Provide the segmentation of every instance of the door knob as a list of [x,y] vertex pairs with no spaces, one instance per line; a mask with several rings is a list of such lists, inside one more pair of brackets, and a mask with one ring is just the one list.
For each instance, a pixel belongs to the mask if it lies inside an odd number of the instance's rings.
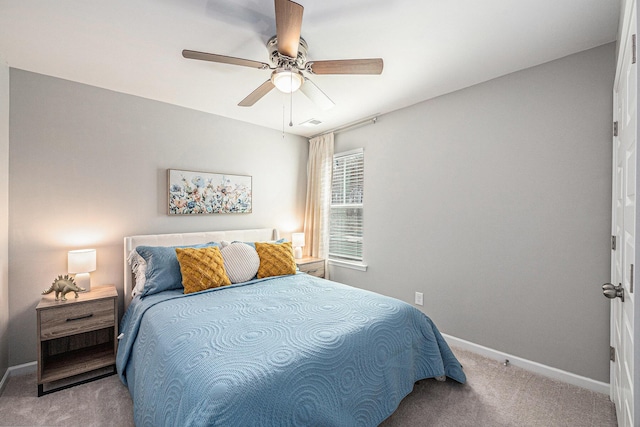
[[610,283],[605,283],[602,287],[604,296],[610,299],[613,299],[617,297],[621,298],[622,302],[624,302],[624,289],[622,285],[620,284],[616,286]]

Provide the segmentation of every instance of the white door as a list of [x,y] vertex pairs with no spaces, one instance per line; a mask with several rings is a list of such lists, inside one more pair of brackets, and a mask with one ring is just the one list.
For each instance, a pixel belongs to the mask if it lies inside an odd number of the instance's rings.
[[614,298],[611,303],[611,344],[615,351],[615,362],[611,362],[611,397],[616,406],[618,425],[633,427],[639,398],[635,388],[635,377],[640,366],[634,358],[640,354],[636,349],[637,341],[634,334],[635,314],[634,270],[637,265],[635,257],[636,237],[636,184],[637,142],[636,138],[637,110],[637,75],[635,62],[636,0],[630,0],[624,3],[625,8],[614,87],[614,121],[617,125],[617,134],[613,139],[612,233],[616,240],[615,250],[612,250],[611,283],[620,287],[615,290],[621,298]]

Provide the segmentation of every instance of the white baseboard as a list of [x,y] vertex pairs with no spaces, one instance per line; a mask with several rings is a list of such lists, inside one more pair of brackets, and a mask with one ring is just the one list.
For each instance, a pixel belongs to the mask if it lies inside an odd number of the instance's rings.
[[0,396],[5,388],[8,381],[9,377],[32,373],[37,371],[37,361],[27,363],[23,364],[9,367],[5,373],[0,381]]
[[478,354],[485,357],[503,362],[507,358],[510,364],[534,373],[590,390],[596,392],[608,395],[610,394],[610,384],[598,381],[545,365],[480,345],[461,339],[446,334],[442,334],[446,341],[452,346]]

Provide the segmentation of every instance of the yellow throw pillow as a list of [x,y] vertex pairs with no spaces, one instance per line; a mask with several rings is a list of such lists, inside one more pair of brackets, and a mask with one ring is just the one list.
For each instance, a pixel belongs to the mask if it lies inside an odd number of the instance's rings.
[[176,255],[179,263],[182,276],[182,282],[185,294],[202,291],[208,289],[231,284],[224,268],[224,263],[219,247],[206,247],[204,248],[176,248]]
[[274,276],[295,274],[296,270],[296,264],[293,255],[291,242],[278,243],[264,243],[256,242],[255,247],[260,259],[260,265],[258,269],[257,276],[259,278]]

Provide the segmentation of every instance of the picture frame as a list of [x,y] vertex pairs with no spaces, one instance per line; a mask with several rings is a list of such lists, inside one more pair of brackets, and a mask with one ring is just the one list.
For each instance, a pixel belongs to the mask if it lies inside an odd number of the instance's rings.
[[251,176],[168,169],[167,173],[168,179],[168,215],[203,215],[223,213],[252,213],[252,180]]

